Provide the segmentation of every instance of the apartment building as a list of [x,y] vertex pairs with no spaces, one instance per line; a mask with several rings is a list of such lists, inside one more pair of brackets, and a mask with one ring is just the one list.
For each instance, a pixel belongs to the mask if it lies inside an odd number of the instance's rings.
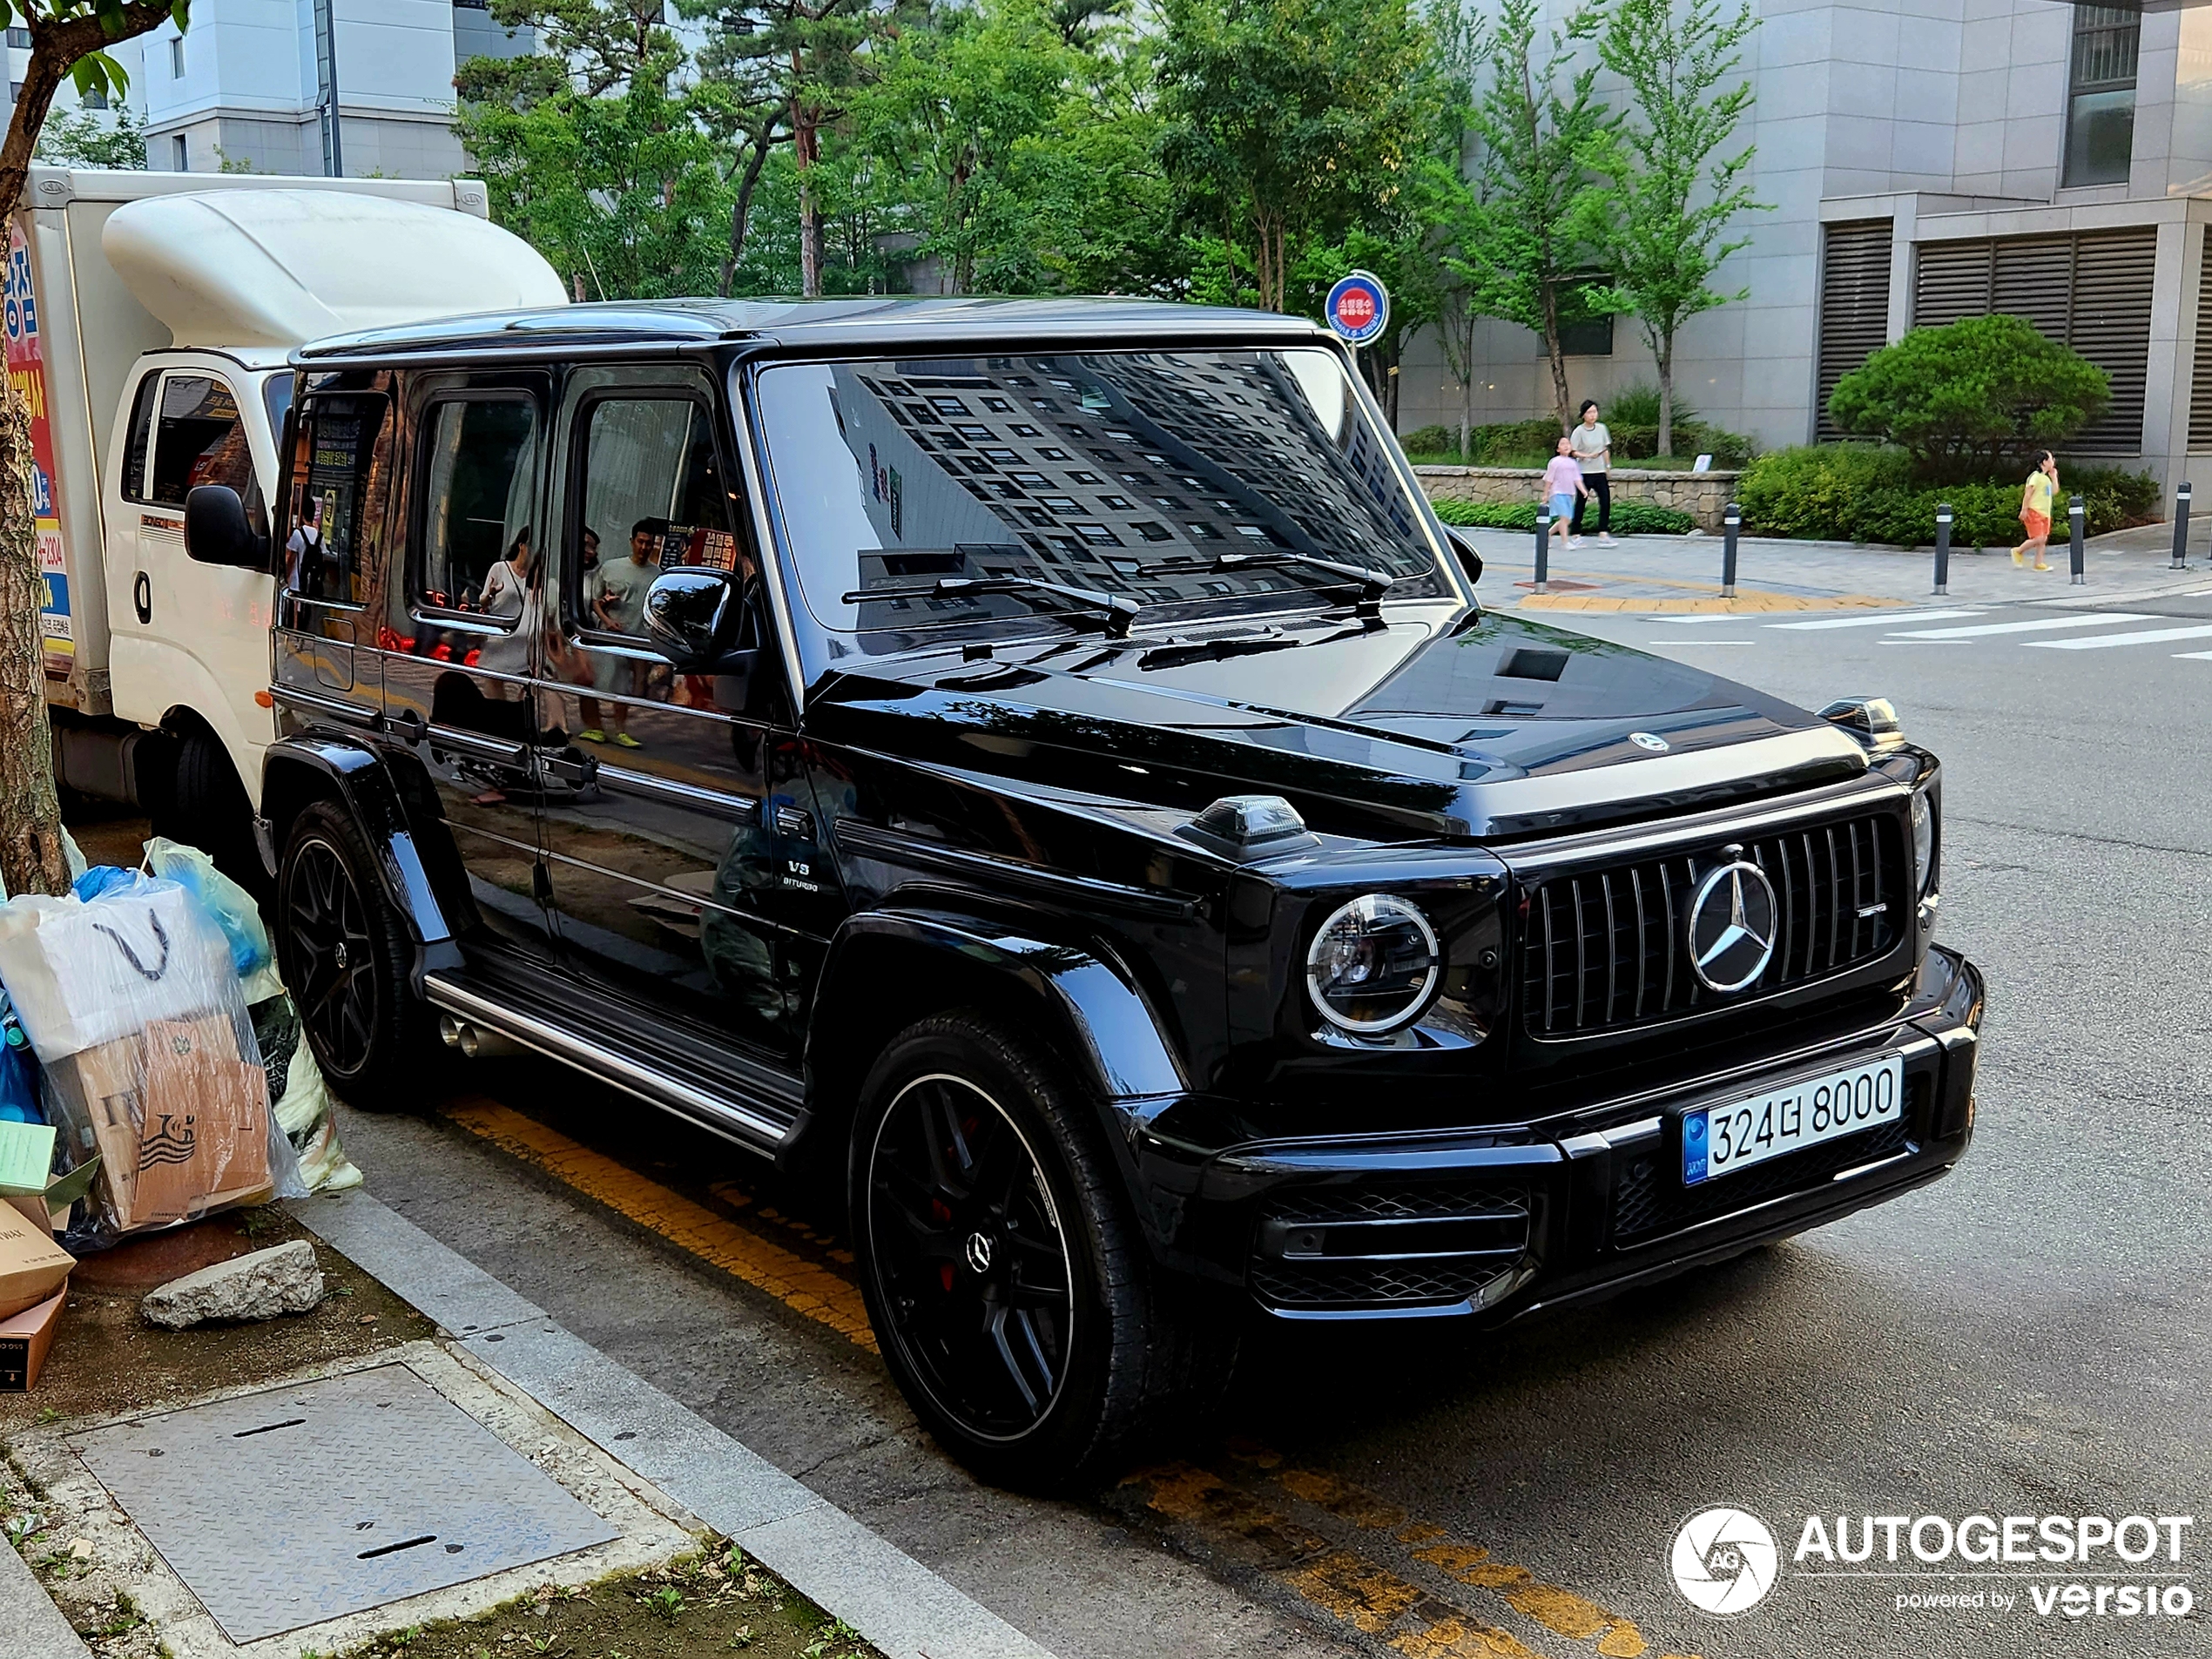
[[160,170],[216,172],[226,166],[267,172],[442,179],[468,171],[467,158],[451,128],[455,65],[474,55],[515,56],[535,49],[529,30],[503,31],[491,20],[485,0],[195,0],[186,33],[165,23],[143,40],[132,97],[142,99],[148,123],[150,165]]
[[[2074,4],[2063,0],[1753,0],[1761,21],[1744,54],[1757,102],[1743,136],[1757,148],[1750,184],[1769,211],[1746,218],[1750,246],[1729,261],[1715,285],[1749,298],[1695,320],[1678,341],[1676,387],[1706,417],[1776,447],[1827,436],[1824,405],[1838,378],[1914,326],[2000,312],[2024,315],[2107,369],[2115,391],[2109,414],[2071,448],[2180,481],[2191,455],[2212,454],[2212,297],[2204,282],[2205,227],[2212,221],[2212,8]],[[1533,336],[1502,324],[1485,326],[1475,381],[1477,420],[1516,419],[1549,410],[1549,378]],[[1626,319],[1578,328],[1568,369],[1578,398],[1654,379],[1653,364],[1634,322]],[[1400,389],[1400,427],[1457,421],[1462,393],[1431,339],[1409,354]]]

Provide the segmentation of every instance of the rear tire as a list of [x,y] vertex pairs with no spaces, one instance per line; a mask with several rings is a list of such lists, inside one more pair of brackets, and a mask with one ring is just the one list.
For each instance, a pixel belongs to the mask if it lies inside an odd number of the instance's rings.
[[178,746],[172,788],[165,810],[155,816],[157,833],[206,850],[219,870],[266,903],[272,886],[254,839],[253,805],[226,748],[211,732],[197,728],[185,732]]
[[1057,1491],[1105,1477],[1170,1423],[1185,1429],[1224,1386],[1237,1349],[1237,1320],[1159,1277],[1121,1193],[1122,1184],[1083,1100],[1022,1042],[974,1015],[924,1019],[890,1043],[865,1083],[852,1144],[850,1195],[861,1285],[887,1365],[924,1424],[953,1455],[988,1482],[1027,1490]]
[[277,886],[273,930],[280,967],[318,1066],[329,1084],[355,1108],[374,1112],[406,1109],[421,1099],[423,1068],[430,1052],[428,1012],[409,985],[414,946],[404,921],[384,897],[371,851],[351,818],[333,803],[320,800],[303,810],[287,836]]

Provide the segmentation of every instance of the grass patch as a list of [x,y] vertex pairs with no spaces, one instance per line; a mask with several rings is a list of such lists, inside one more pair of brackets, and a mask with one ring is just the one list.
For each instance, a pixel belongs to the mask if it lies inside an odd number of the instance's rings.
[[391,1633],[346,1655],[345,1659],[724,1659],[735,1653],[754,1659],[882,1659],[878,1650],[729,1544],[643,1571],[573,1589],[548,1585],[477,1618]]

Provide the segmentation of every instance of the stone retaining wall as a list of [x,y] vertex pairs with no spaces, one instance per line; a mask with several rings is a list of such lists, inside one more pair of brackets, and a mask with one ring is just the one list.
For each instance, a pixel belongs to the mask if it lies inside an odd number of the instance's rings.
[[[1608,474],[1614,501],[1638,502],[1688,512],[1704,530],[1718,533],[1726,503],[1732,498],[1741,473],[1733,470],[1705,472],[1616,469]],[[1414,469],[1431,500],[1453,499],[1479,503],[1534,502],[1538,499],[1542,473],[1530,469],[1452,466],[1418,466]]]

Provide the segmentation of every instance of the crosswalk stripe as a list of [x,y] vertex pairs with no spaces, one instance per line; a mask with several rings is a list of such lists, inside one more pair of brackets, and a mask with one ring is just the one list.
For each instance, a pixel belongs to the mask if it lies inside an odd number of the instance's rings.
[[2176,660],[2204,660],[2212,661],[2212,651],[2196,651],[2175,654]]
[[1683,626],[1696,626],[1738,622],[1743,619],[1738,615],[1725,613],[1695,615],[1646,615],[1642,618],[1646,621]]
[[2022,642],[2028,648],[2070,650],[2093,650],[2136,644],[2147,644],[2212,636],[2212,624],[2191,627],[2160,629],[2060,640],[2040,640]]
[[2151,614],[2121,613],[2095,613],[2069,617],[1973,625],[1912,631],[1901,637],[1909,638],[1939,640],[1966,639],[1983,637],[2079,629],[2155,619]]
[[1946,610],[1912,613],[1886,612],[1878,614],[1765,624],[1769,628],[1796,630],[1821,630],[1875,626],[1896,627],[1906,624],[1977,616],[1983,613],[1978,610]]

